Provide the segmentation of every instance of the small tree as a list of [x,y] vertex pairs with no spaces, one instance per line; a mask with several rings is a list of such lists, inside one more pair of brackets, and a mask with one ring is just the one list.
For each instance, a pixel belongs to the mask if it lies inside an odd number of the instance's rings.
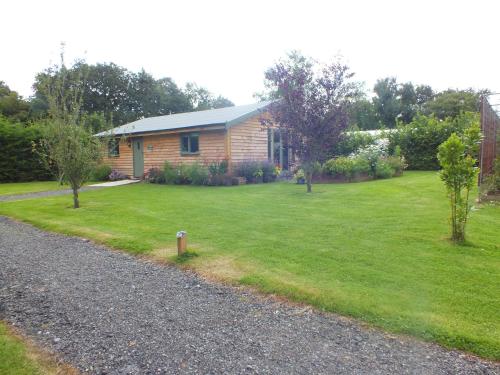
[[452,240],[456,242],[465,242],[465,229],[471,207],[469,202],[470,192],[475,183],[477,172],[475,155],[477,154],[477,150],[480,137],[480,130],[478,126],[474,125],[466,131],[462,139],[454,133],[443,143],[439,146],[438,159],[442,168],[440,175],[446,187],[450,201],[451,211]]
[[73,192],[74,209],[79,207],[78,191],[89,178],[95,165],[101,158],[102,147],[100,140],[92,135],[90,130],[85,125],[85,116],[80,112],[84,85],[84,78],[78,70],[78,76],[72,76],[72,71],[68,70],[64,63],[64,55],[61,51],[61,65],[48,70],[41,87],[48,100],[50,117],[47,121],[44,131],[44,136],[38,149],[46,163],[56,167],[60,181],[68,182]]
[[342,132],[347,128],[349,116],[348,107],[351,101],[358,94],[358,85],[349,81],[353,75],[347,66],[337,62],[317,68],[317,64],[312,60],[303,56],[297,52],[291,52],[286,59],[280,61],[265,72],[266,85],[271,91],[270,97],[277,99],[269,105],[270,118],[263,119],[262,123],[267,126],[278,126],[285,137],[289,146],[299,159],[301,165],[304,170],[307,184],[307,192],[312,192],[312,177],[319,164],[325,161],[333,147],[339,140]]

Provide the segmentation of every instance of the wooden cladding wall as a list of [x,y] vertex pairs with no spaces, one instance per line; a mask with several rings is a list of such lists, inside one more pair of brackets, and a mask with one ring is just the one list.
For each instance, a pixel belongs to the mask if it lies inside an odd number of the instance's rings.
[[121,172],[128,176],[133,176],[133,152],[132,148],[128,146],[126,141],[121,140],[119,144],[119,156],[113,157],[109,157],[107,147],[105,151],[104,163],[110,165],[112,168]]
[[[267,131],[262,128],[258,115],[240,124],[232,126],[227,132],[223,129],[196,131],[199,135],[199,153],[195,155],[181,155],[180,148],[180,137],[182,133],[177,133],[150,135],[143,136],[144,144],[144,171],[147,172],[150,168],[157,167],[161,168],[166,160],[173,163],[192,163],[196,161],[203,163],[208,163],[215,160],[229,159],[230,163],[237,163],[248,160],[268,161],[268,138]],[[133,176],[133,152],[124,139],[119,144],[120,152],[119,157],[105,157],[104,162],[113,168],[129,176]]]
[[[214,160],[221,160],[226,158],[225,141],[225,130],[199,131],[199,153],[195,155],[181,155],[180,148],[180,139],[181,133],[177,133],[160,135],[149,135],[143,137],[144,143],[144,171],[147,172],[150,168],[157,167],[162,168],[165,161],[171,162],[175,164],[180,163],[192,163],[196,161],[203,163],[207,163]],[[117,157],[105,157],[104,162],[113,168],[129,176],[133,176],[133,151],[127,144],[127,142],[122,140],[119,146],[121,154]]]
[[145,171],[154,167],[162,167],[166,160],[175,164],[180,163],[185,163],[189,164],[197,161],[201,163],[207,163],[214,160],[220,160],[225,158],[224,134],[225,130],[215,130],[213,131],[207,131],[199,132],[199,153],[195,155],[181,155],[180,148],[180,133],[173,134],[150,136],[144,137],[144,167]]
[[247,160],[253,160],[264,161],[268,160],[268,139],[267,130],[263,128],[259,120],[260,114],[247,120],[243,123],[231,127],[229,135],[230,139],[230,148],[229,155],[232,163],[238,163]]

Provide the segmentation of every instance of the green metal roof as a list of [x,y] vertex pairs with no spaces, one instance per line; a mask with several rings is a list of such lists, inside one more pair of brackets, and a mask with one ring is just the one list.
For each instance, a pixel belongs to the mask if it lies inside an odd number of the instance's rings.
[[117,127],[109,131],[98,133],[97,136],[114,135],[125,135],[154,132],[168,130],[174,130],[195,127],[215,125],[224,125],[228,127],[236,125],[255,115],[259,114],[263,109],[269,105],[272,101],[266,101],[252,104],[200,111],[175,114],[145,118]]

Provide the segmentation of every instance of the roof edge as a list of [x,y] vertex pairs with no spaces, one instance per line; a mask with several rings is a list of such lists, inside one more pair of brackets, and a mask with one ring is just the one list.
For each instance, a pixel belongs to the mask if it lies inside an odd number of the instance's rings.
[[118,136],[133,136],[137,135],[138,136],[166,132],[174,132],[179,131],[185,129],[210,127],[221,125],[225,127],[226,123],[219,122],[217,123],[197,125],[186,126],[168,129],[162,129],[145,131],[135,132],[125,132],[115,133],[111,130],[98,133],[94,135],[95,137]]
[[251,118],[260,113],[263,113],[270,103],[262,107],[256,109],[232,120],[226,122],[226,129],[239,124]]

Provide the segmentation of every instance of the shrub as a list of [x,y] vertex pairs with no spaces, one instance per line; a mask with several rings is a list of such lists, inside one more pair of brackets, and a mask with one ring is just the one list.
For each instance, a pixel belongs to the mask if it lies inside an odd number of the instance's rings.
[[112,170],[108,178],[110,181],[114,181],[126,179],[127,177],[126,175],[116,170]]
[[294,175],[294,180],[295,180],[297,184],[304,184],[305,182],[305,174],[303,170],[304,169],[298,169]]
[[368,160],[365,158],[357,156],[356,157],[350,156],[352,157],[340,157],[328,160],[325,164],[324,167],[325,172],[335,177],[340,176],[350,180],[361,175],[369,173],[371,169]]
[[246,161],[239,163],[235,169],[235,172],[236,176],[245,177],[248,183],[255,182],[256,176],[260,174],[259,171],[261,171],[262,173],[261,167],[261,163],[257,161]]
[[361,149],[355,154],[353,156],[366,160],[369,166],[369,172],[371,176],[375,177],[376,171],[377,163],[381,157],[387,156],[387,140],[382,141],[372,145],[367,146]]
[[200,164],[196,162],[192,164],[187,168],[187,176],[189,180],[192,185],[205,185],[208,183],[209,179],[209,172],[207,168]]
[[347,156],[357,152],[360,149],[373,144],[377,142],[378,137],[365,132],[355,131],[351,131],[345,133],[340,141],[336,145],[333,151],[333,155],[338,156]]
[[391,165],[387,160],[388,159],[382,159],[382,158],[377,161],[376,166],[375,174],[375,178],[381,179],[385,179],[393,177],[395,175],[395,171]]
[[45,167],[38,153],[33,152],[33,144],[38,144],[42,137],[42,131],[40,126],[36,125],[28,126],[18,123],[13,123],[0,115],[0,182],[12,182],[53,179],[53,175],[52,171]]
[[277,167],[272,163],[267,161],[262,163],[261,164],[262,176],[263,182],[267,183],[268,182],[272,182],[276,180],[277,173]]
[[[398,176],[402,175],[403,171],[406,169],[407,165],[404,157],[400,157],[395,155],[392,156],[384,157],[383,162],[387,164],[393,169],[394,173],[394,175]],[[377,166],[378,168],[378,163]]]
[[176,169],[172,164],[172,163],[171,163],[167,161],[164,162],[163,171],[165,182],[167,184],[175,184],[177,180],[177,174]]
[[175,169],[176,173],[176,177],[174,183],[180,185],[182,185],[191,184],[190,173],[190,165],[179,163],[176,167]]
[[479,118],[477,113],[467,112],[461,114],[455,118],[448,118],[444,120],[440,120],[432,116],[417,115],[408,125],[398,125],[397,131],[388,133],[389,145],[389,151],[393,153],[397,145],[400,147],[402,155],[405,157],[409,169],[418,170],[435,170],[439,169],[439,163],[437,157],[438,149],[439,145],[446,141],[452,133],[456,133],[460,135],[472,125],[478,123]]
[[92,175],[92,179],[96,181],[107,181],[109,178],[110,173],[111,175],[112,170],[111,166],[104,164],[102,164],[95,167],[93,172]]
[[152,168],[150,169],[149,169],[146,175],[146,180],[151,183],[165,184],[165,176],[163,171],[159,168]]
[[224,175],[228,172],[228,161],[226,160],[223,160],[219,161],[215,161],[211,162],[208,166],[208,170],[211,176]]

